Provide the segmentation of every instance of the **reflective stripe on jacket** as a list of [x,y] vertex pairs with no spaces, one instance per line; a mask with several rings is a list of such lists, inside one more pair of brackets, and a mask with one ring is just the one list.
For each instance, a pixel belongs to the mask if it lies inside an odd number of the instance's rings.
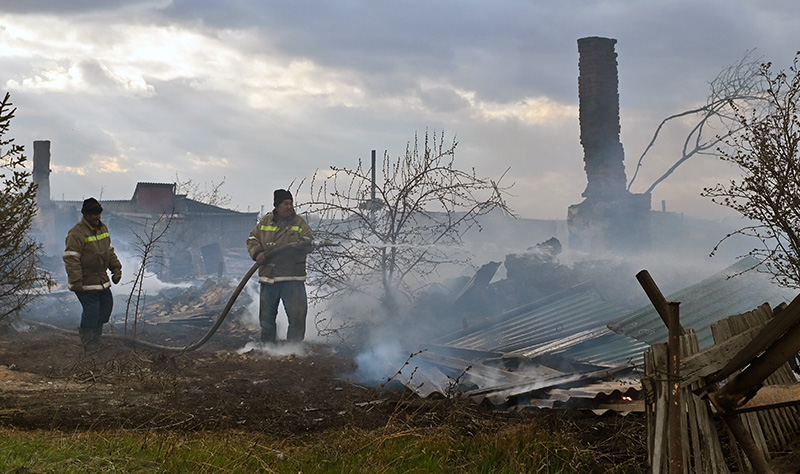
[[[252,259],[256,259],[258,254],[266,250],[272,251],[288,243],[306,240],[310,242],[313,238],[312,232],[310,227],[303,218],[296,214],[281,225],[272,212],[265,215],[251,231],[246,243],[248,251]],[[264,265],[259,268],[259,283],[273,283],[277,281],[299,280],[304,281],[306,277],[306,260],[307,252],[300,250],[277,253]]]
[[108,274],[109,269],[112,273],[121,270],[122,266],[113,248],[107,226],[101,222],[99,228],[93,228],[85,219],[81,219],[68,233],[65,240],[66,246],[63,256],[70,290],[74,290],[76,284],[80,284],[84,291],[91,291],[102,290],[111,286]]

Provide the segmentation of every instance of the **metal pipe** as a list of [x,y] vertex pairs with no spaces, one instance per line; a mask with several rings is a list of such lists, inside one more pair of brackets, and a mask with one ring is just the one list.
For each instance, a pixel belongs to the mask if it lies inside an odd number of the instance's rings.
[[376,197],[376,150],[372,150],[371,155],[371,204],[373,203]]

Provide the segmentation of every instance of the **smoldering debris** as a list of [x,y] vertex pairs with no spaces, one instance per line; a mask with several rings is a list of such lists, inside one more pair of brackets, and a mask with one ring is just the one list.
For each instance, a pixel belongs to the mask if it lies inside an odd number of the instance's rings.
[[[207,279],[203,283],[165,286],[156,293],[126,294],[114,292],[114,309],[110,322],[110,331],[127,332],[136,328],[137,333],[157,332],[163,338],[170,338],[170,334],[177,335],[204,331],[212,326],[224,309],[234,291],[235,285],[228,279]],[[44,323],[70,330],[76,329],[80,322],[81,307],[73,292],[62,291],[42,295],[22,316],[24,320]],[[246,291],[240,294],[228,314],[223,329],[226,334],[247,339],[252,332],[246,316],[253,301],[252,296]],[[154,331],[146,331],[149,326]]]
[[[421,296],[419,307],[413,309],[414,324],[405,324],[406,332],[394,331],[390,337],[402,342],[395,354],[413,354],[407,359],[378,360],[382,354],[374,350],[359,361],[364,371],[380,369],[422,397],[463,396],[499,409],[560,408],[628,413],[643,410],[643,354],[652,344],[666,341],[666,328],[635,279],[637,260],[588,260],[565,265],[559,261],[560,248],[553,239],[506,258],[506,278],[492,281],[499,265],[493,261],[478,269],[472,278],[461,278],[458,285],[441,285],[442,293]],[[748,311],[765,300],[778,304],[788,296],[781,288],[769,284],[767,275],[756,272],[742,273],[742,267],[750,268],[752,262],[742,260],[701,280],[700,267],[696,264],[691,279],[679,278],[684,284],[669,291],[690,310],[681,323],[704,335],[712,323],[736,313]],[[387,330],[379,344],[386,344]]]
[[[152,324],[177,324],[205,326],[219,316],[228,302],[235,287],[227,280],[219,280],[208,279],[200,286],[193,286],[186,288],[177,287],[165,289],[147,301],[143,315],[143,321]],[[227,317],[235,324],[239,320],[238,316],[244,312],[252,300],[248,292],[242,292]]]

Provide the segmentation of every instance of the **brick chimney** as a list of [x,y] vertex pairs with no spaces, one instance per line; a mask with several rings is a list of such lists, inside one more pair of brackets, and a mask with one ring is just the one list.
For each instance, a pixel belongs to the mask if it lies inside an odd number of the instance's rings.
[[63,250],[63,235],[56,235],[56,222],[62,217],[62,213],[58,211],[56,204],[50,198],[51,191],[49,178],[51,173],[50,164],[51,157],[50,150],[50,141],[46,140],[33,141],[33,161],[32,180],[37,186],[36,202],[38,210],[34,219],[34,225],[33,232],[37,241],[42,244],[46,255],[59,255]]
[[578,40],[579,62],[579,97],[580,109],[579,113],[581,142],[584,149],[584,160],[588,183],[582,196],[618,196],[625,193],[626,179],[624,168],[624,153],[620,137],[619,97],[618,90],[617,55],[614,49],[617,40],[608,38],[591,37]]
[[649,224],[650,194],[630,194],[626,188],[623,145],[620,141],[620,125],[616,43],[615,39],[596,37],[578,39],[579,61],[579,99],[580,137],[584,152],[584,167],[587,177],[587,186],[582,195],[585,199],[582,203],[570,206],[567,219],[570,247],[579,250],[602,253],[608,251],[628,253],[649,248]]
[[38,186],[37,195],[37,205],[41,208],[49,207],[51,195],[49,177],[51,172],[50,165],[50,140],[33,141],[33,163],[32,180]]

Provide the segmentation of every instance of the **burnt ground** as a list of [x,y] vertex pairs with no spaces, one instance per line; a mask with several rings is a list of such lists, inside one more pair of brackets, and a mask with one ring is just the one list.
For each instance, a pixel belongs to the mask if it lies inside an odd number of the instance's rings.
[[[544,412],[512,413],[500,412],[460,399],[421,400],[395,381],[371,387],[350,378],[355,369],[354,353],[344,346],[307,343],[296,353],[272,354],[255,350],[240,352],[246,341],[239,336],[218,335],[197,351],[180,354],[133,345],[123,340],[107,338],[100,350],[87,354],[79,347],[77,335],[32,325],[21,333],[11,329],[0,335],[0,426],[19,429],[92,430],[164,430],[179,431],[228,430],[247,431],[292,438],[354,428],[375,429],[398,424],[404,427],[448,426],[461,434],[500,429],[510,423],[534,423],[546,430],[564,432],[581,440],[586,446],[626,464],[646,465],[643,416],[600,416],[575,412]],[[152,342],[182,347],[196,340],[193,334],[184,335],[185,340],[159,340],[157,331],[149,330],[146,337]]]
[[[237,430],[293,439],[356,428],[370,430],[392,426],[402,429],[446,426],[455,433],[470,434],[496,431],[510,424],[531,423],[548,432],[566,434],[616,464],[647,466],[646,430],[642,414],[596,416],[590,412],[545,410],[529,412],[502,412],[461,399],[421,399],[395,381],[369,385],[352,378],[356,368],[355,354],[348,346],[311,343],[293,347],[281,346],[277,352],[244,349],[248,341],[239,334],[222,331],[199,350],[183,353],[154,349],[131,343],[127,337],[105,335],[102,349],[87,353],[79,346],[77,334],[33,325],[22,331],[6,328],[0,335],[0,426],[24,430],[43,429],[70,432],[86,430],[179,431]],[[177,337],[173,331],[159,335],[158,325],[140,330],[151,343],[182,348],[200,338],[205,331],[186,332]],[[800,466],[800,444],[797,449],[772,462],[778,473],[795,473]]]

